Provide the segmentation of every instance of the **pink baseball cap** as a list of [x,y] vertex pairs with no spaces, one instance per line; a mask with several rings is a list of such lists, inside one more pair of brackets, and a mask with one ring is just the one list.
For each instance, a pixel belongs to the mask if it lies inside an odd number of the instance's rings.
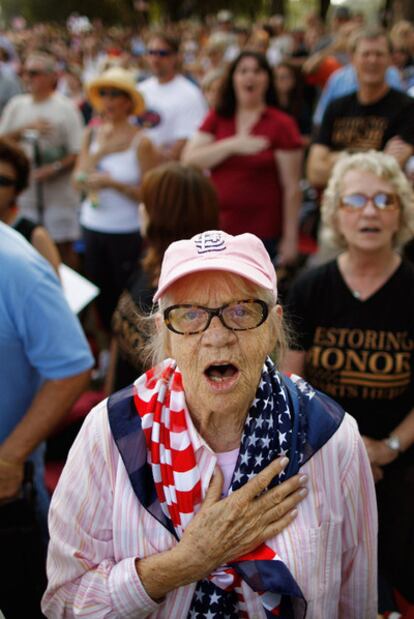
[[197,235],[190,239],[173,242],[165,252],[162,264],[158,287],[153,299],[155,303],[173,283],[185,276],[190,274],[209,270],[224,271],[239,275],[263,288],[273,292],[275,302],[277,298],[277,283],[275,269],[261,240],[254,235],[249,233],[233,236],[221,231],[208,231]]

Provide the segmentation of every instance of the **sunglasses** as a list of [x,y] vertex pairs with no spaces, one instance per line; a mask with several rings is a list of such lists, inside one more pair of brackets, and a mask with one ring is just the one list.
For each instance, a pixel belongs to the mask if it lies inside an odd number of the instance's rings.
[[174,54],[174,52],[170,50],[166,49],[147,49],[147,54],[151,56],[163,58],[168,57]]
[[45,72],[39,69],[29,69],[24,71],[24,73],[29,77],[36,77],[40,75],[44,75],[45,73]]
[[113,98],[124,97],[128,97],[127,93],[121,90],[114,88],[100,88],[98,92],[99,97],[108,97]]
[[378,192],[372,196],[368,196],[362,193],[354,193],[343,196],[340,197],[340,207],[352,211],[362,210],[371,201],[376,208],[382,211],[389,211],[396,210],[400,208],[398,197],[394,194],[383,192]]
[[16,185],[16,179],[11,178],[7,176],[1,175],[0,176],[0,187],[11,187]]

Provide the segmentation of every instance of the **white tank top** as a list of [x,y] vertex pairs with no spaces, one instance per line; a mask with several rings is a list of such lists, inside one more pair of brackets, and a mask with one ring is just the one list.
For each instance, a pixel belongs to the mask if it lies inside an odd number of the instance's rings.
[[[112,189],[105,189],[92,194],[94,206],[92,204],[91,194],[86,198],[82,204],[80,221],[83,226],[94,231],[113,233],[122,233],[138,231],[140,227],[140,223],[138,211],[138,203],[120,192]],[[137,156],[137,148],[143,132],[139,132],[134,136],[128,149],[110,154],[102,158],[97,167],[97,171],[108,173],[115,180],[126,184],[138,186],[141,179],[141,173]],[[95,138],[90,145],[91,154],[97,151],[98,146]]]

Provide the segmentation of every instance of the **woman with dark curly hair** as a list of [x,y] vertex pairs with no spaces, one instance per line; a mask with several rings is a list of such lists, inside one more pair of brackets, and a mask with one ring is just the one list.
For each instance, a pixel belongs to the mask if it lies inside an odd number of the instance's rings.
[[24,236],[44,258],[48,260],[58,274],[60,259],[56,245],[45,228],[29,219],[20,215],[18,210],[17,199],[20,193],[28,186],[30,170],[30,163],[24,151],[13,142],[0,138],[0,220],[10,225]]
[[240,53],[230,66],[222,84],[215,109],[209,112],[199,130],[185,148],[183,156],[184,161],[211,170],[211,177],[219,196],[221,228],[232,235],[251,231],[262,240],[272,258],[277,254],[281,263],[289,263],[295,258],[297,250],[297,217],[300,200],[299,185],[302,157],[302,141],[294,120],[276,108],[276,98],[273,73],[264,55],[253,51],[246,50]]

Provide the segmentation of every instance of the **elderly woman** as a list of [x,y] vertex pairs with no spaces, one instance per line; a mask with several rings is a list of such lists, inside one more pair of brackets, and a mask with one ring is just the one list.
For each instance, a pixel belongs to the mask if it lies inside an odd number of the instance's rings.
[[317,392],[296,376],[292,380],[278,373],[269,356],[275,344],[281,345],[283,338],[274,269],[262,242],[251,233],[235,236],[213,231],[171,244],[165,254],[154,300],[159,302],[154,348],[162,361],[127,388],[98,405],[88,417],[74,445],[52,502],[50,522],[49,586],[42,603],[47,617],[148,617],[154,618],[216,617],[288,617],[373,619],[376,607],[376,520],[374,490],[368,461],[354,421],[329,398]]
[[338,249],[342,251],[337,259],[303,274],[293,286],[287,304],[298,338],[298,349],[290,351],[286,357],[285,368],[305,376],[313,385],[334,397],[355,417],[364,440],[376,479],[380,529],[379,542],[380,569],[389,581],[414,602],[413,560],[414,518],[414,395],[413,390],[414,356],[414,273],[412,265],[402,260],[397,248],[414,233],[414,195],[409,183],[394,158],[382,153],[371,151],[345,157],[336,164],[324,196],[322,207],[323,221]]

